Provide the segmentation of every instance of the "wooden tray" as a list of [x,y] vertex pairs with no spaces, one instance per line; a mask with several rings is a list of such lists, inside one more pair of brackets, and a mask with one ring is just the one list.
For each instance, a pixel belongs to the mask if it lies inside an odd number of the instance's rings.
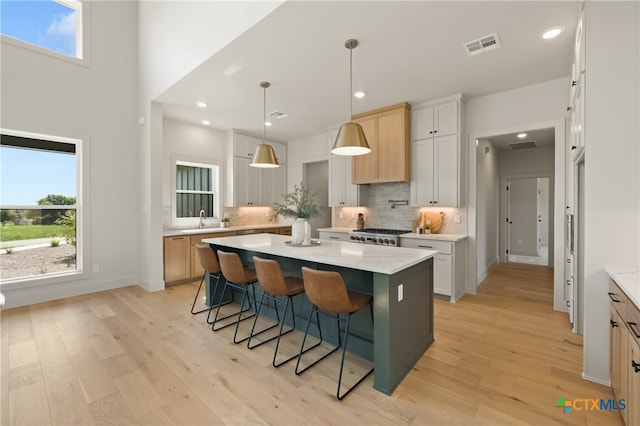
[[439,233],[443,223],[444,212],[423,212],[419,214],[417,219],[413,221],[412,231],[415,232],[421,221],[424,220],[425,224],[428,219],[430,222],[430,233],[434,234]]

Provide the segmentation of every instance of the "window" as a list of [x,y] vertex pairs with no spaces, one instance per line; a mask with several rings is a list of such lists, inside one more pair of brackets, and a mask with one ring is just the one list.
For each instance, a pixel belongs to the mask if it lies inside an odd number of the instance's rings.
[[37,137],[18,136],[2,132],[0,136],[0,236],[2,247],[0,251],[0,281],[21,280],[30,278],[81,272],[78,253],[81,242],[78,224],[81,217],[79,209],[79,159],[80,141],[59,139],[53,140]]
[[195,223],[194,218],[198,220],[201,211],[204,211],[204,216],[208,218],[215,217],[220,217],[220,211],[221,205],[219,193],[219,180],[220,168],[218,165],[198,163],[185,161],[175,161],[175,183],[174,212],[173,216],[175,224],[191,224]]
[[81,59],[83,58],[82,27],[82,4],[76,0],[1,0],[0,5],[0,14],[1,18],[0,25],[2,35],[71,57]]

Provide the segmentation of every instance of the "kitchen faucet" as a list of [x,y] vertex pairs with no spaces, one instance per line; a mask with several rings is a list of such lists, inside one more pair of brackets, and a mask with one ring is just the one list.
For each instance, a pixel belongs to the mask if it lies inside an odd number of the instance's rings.
[[206,218],[204,209],[201,209],[199,213],[199,227],[201,230],[204,226],[204,219]]

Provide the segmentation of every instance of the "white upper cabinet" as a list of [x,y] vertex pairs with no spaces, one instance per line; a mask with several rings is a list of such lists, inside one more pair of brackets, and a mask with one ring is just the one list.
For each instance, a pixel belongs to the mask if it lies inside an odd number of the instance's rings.
[[463,171],[461,167],[461,129],[462,97],[458,95],[446,100],[436,101],[423,105],[418,105],[413,108],[413,114],[411,167],[412,175],[410,186],[410,205],[417,207],[457,207],[462,205],[462,193]]
[[417,107],[413,110],[412,119],[412,140],[418,140],[440,136],[455,134],[459,133],[458,101],[454,100],[424,107]]
[[[329,207],[354,207],[362,205],[365,201],[364,197],[367,190],[362,185],[352,184],[352,159],[348,156],[340,156],[329,153],[329,189],[328,193],[329,201]],[[329,133],[329,148],[332,145],[336,135],[336,131]]]
[[267,140],[267,143],[273,147],[281,167],[270,169],[263,169],[250,166],[257,146],[264,141],[260,138],[240,133],[233,132],[233,158],[232,189],[231,206],[272,206],[283,201],[282,195],[286,193],[286,170],[287,148],[286,144]]

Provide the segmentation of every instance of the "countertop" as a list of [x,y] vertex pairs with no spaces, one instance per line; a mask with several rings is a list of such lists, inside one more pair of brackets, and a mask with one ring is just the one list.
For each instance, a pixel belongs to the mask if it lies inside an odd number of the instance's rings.
[[349,242],[326,240],[320,240],[321,244],[317,246],[297,247],[292,247],[285,244],[292,237],[273,234],[252,234],[240,236],[212,238],[203,239],[204,243],[213,244],[302,260],[391,275],[433,257],[438,251],[364,244],[356,244]]
[[[456,242],[468,238],[467,234],[426,234],[406,233],[398,235],[402,238],[424,239],[429,240],[435,240]],[[328,228],[318,228],[318,231],[337,232],[347,233],[353,231],[353,228],[343,227],[332,227]]]
[[455,242],[463,240],[469,237],[465,234],[425,234],[407,233],[405,234],[401,234],[400,238],[416,239],[427,240],[435,240]]
[[232,232],[251,229],[263,229],[287,227],[292,225],[280,224],[264,224],[260,225],[254,225],[236,226],[223,228],[217,227],[193,228],[168,228],[163,230],[163,236],[196,235],[196,234],[213,233]]
[[640,310],[640,271],[620,271],[610,268],[606,268],[605,270],[627,296],[632,303]]

